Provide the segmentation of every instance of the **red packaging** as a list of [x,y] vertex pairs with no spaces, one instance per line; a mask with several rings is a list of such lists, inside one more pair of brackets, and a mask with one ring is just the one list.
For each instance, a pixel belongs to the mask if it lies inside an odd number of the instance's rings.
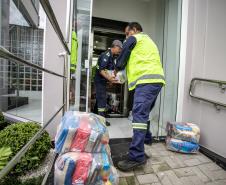
[[84,151],[86,146],[89,139],[89,137],[91,133],[91,126],[89,124],[88,118],[82,118],[80,122],[80,127],[79,127],[75,136],[73,139],[70,149],[72,151],[77,151],[81,152]]
[[72,185],[83,184],[85,184],[88,178],[90,168],[92,164],[92,155],[89,153],[82,153],[79,158],[76,165],[76,168],[73,175],[72,180]]

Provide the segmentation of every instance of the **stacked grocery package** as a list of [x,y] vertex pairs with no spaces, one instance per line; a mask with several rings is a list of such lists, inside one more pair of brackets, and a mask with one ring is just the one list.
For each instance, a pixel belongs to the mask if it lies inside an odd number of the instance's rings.
[[116,83],[123,84],[127,81],[126,70],[118,71],[116,75],[116,76],[115,75],[115,71],[113,70],[107,70],[107,72],[110,76],[114,76],[116,77],[115,78],[117,81],[118,82]]
[[55,140],[55,149],[59,156],[56,161],[55,166],[55,170],[54,181],[55,185],[118,185],[118,177],[117,172],[113,165],[111,157],[110,148],[108,144],[109,142],[109,137],[108,132],[105,125],[105,119],[97,115],[90,113],[85,113],[69,111],[64,116],[58,128],[57,134]]
[[200,130],[198,126],[192,123],[188,123],[172,122],[168,122],[166,127],[167,135],[166,144],[168,149],[170,150],[179,152],[184,153],[197,153],[199,149],[199,146]]

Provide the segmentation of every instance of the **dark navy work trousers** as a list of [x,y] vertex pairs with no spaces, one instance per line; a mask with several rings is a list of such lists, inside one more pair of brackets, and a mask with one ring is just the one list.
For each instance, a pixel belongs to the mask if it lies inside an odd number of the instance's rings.
[[145,160],[144,147],[144,142],[150,140],[152,136],[151,137],[150,128],[149,115],[155,104],[155,102],[161,90],[162,86],[162,84],[140,84],[136,86],[135,90],[133,106],[132,112],[133,118],[132,124],[133,126],[133,136],[131,144],[129,150],[129,158],[138,162],[141,162]]
[[102,82],[104,83],[100,82],[95,82],[96,90],[96,103],[97,101],[98,114],[104,117],[105,117],[106,106],[107,102],[106,86],[106,83]]

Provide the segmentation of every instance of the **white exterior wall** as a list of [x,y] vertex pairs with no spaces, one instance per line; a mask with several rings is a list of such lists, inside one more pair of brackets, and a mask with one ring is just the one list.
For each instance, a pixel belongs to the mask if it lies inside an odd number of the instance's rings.
[[151,36],[154,41],[158,44],[159,48],[162,48],[162,40],[163,32],[161,32],[164,22],[164,13],[163,15],[164,9],[163,10],[164,4],[164,0],[122,0],[124,1],[118,0],[93,0],[93,16],[96,17],[104,18],[109,19],[120,21],[129,22],[135,21],[140,22],[142,26],[144,31],[145,32]]
[[[63,78],[55,76],[50,74],[44,73],[43,78],[43,123],[45,124],[59,109],[63,104]],[[51,24],[47,17],[45,34],[44,59],[44,67],[53,71],[59,74],[63,75],[64,63],[64,58],[57,55],[65,51],[58,37],[53,29]],[[67,1],[57,0],[50,0],[50,2],[60,27],[63,33],[64,37],[66,37],[66,33],[67,31],[66,27],[67,23]],[[57,126],[59,123],[62,116],[62,110],[50,124],[47,128],[47,130],[50,134],[52,138],[54,138],[56,131]]]
[[[178,107],[178,116],[177,114],[178,121],[190,121],[199,124],[201,131],[201,135],[200,144],[210,150],[226,158],[226,147],[225,143],[226,139],[226,110],[217,111],[213,105],[206,103],[200,102],[191,98],[189,95],[189,86],[192,78],[196,77],[220,80],[226,81],[226,56],[225,47],[226,39],[225,35],[226,31],[226,1],[224,0],[201,0],[197,1],[193,0],[184,0],[182,30],[181,57],[181,64]],[[205,84],[198,85],[195,94],[220,102],[226,103],[226,93],[222,93],[217,85]]]

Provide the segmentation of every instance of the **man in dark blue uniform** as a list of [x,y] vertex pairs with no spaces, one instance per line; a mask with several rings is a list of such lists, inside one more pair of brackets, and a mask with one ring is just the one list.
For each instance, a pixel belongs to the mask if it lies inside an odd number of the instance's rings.
[[[98,111],[98,114],[104,117],[105,117],[106,111],[107,98],[106,89],[107,81],[109,81],[111,83],[117,83],[116,79],[115,78],[114,73],[110,74],[109,75],[108,70],[112,70],[112,72],[115,68],[114,60],[114,56],[116,56],[120,54],[122,48],[122,44],[121,41],[117,40],[113,41],[111,48],[107,50],[108,51],[102,53],[98,59],[96,75],[95,76],[96,98]],[[110,122],[106,122],[106,126],[110,126]]]

